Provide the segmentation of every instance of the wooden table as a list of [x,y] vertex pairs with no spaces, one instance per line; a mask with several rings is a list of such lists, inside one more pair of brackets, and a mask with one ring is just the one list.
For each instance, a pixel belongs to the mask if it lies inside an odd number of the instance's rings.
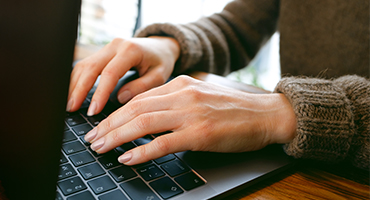
[[[297,165],[289,170],[274,176],[257,184],[240,191],[228,197],[227,199],[234,200],[267,199],[370,199],[370,189],[369,184],[370,176],[369,171],[359,169],[350,165],[342,164],[331,165],[312,161],[297,161]],[[212,74],[201,72],[193,72],[189,76],[208,82],[214,83],[252,93],[270,93],[268,91],[248,85],[232,81],[223,77]],[[76,51],[75,58],[80,59],[92,54],[99,49],[95,47],[85,46],[77,46]]]

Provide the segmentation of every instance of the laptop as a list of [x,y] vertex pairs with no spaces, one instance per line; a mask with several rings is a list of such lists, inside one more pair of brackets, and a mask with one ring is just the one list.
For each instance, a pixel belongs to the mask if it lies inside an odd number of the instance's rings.
[[[169,155],[149,162],[134,166],[125,166],[117,162],[117,157],[124,152],[139,145],[145,144],[162,133],[146,136],[118,147],[108,153],[100,155],[90,150],[88,142],[83,140],[83,136],[119,106],[114,91],[104,111],[97,115],[88,118],[86,111],[95,88],[89,94],[80,110],[74,113],[66,113],[68,86],[73,60],[73,53],[77,35],[78,19],[81,1],[77,0],[51,1],[46,0],[30,1],[11,0],[13,1],[1,1],[0,12],[0,50],[1,72],[0,84],[2,88],[0,105],[2,113],[0,143],[0,180],[10,200],[25,199],[38,199],[85,200],[94,199],[105,200],[142,199],[146,200],[165,199],[221,199],[232,193],[273,175],[292,166],[295,162],[284,153],[280,145],[272,145],[258,151],[241,153],[181,152]],[[137,72],[129,71],[120,81],[117,87],[137,78]]]

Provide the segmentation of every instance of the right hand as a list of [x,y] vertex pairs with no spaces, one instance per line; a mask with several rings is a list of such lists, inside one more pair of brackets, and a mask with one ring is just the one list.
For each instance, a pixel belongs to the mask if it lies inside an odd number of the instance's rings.
[[73,112],[78,110],[90,90],[93,86],[99,75],[101,75],[100,81],[91,101],[87,114],[91,116],[101,112],[109,98],[110,93],[113,91],[119,80],[126,72],[132,68],[136,68],[140,77],[126,84],[118,91],[117,96],[120,103],[125,103],[138,94],[163,84],[167,81],[174,69],[174,65],[180,54],[180,49],[179,45],[175,39],[167,37],[152,36],[147,38],[115,39],[99,51],[77,63],[72,72],[68,97],[67,112]]
[[188,150],[195,151],[226,152],[242,152],[258,150],[270,144],[291,142],[296,134],[296,117],[292,106],[284,94],[252,94],[197,80],[187,76],[180,76],[161,86],[138,95],[129,102],[111,114],[101,122],[91,131],[85,135],[84,139],[91,144],[90,148],[100,154],[106,153],[123,144],[145,136],[145,135],[171,131],[170,133],[159,136],[147,144],[136,147],[124,153],[118,160],[125,165],[134,165],[156,159],[169,154]]

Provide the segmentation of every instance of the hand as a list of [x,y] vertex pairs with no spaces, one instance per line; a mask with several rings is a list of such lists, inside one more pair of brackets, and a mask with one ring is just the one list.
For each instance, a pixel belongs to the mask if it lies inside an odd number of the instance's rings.
[[109,98],[110,93],[113,91],[119,80],[127,71],[134,67],[138,70],[140,78],[130,82],[123,86],[118,92],[118,99],[121,103],[125,103],[136,95],[166,82],[173,71],[174,65],[180,53],[180,48],[177,42],[173,38],[161,37],[150,37],[148,38],[132,38],[127,40],[121,39],[115,39],[95,54],[77,63],[72,72],[68,98],[67,111],[71,112],[75,111],[80,107],[99,75],[101,76],[99,84],[92,98],[87,114],[90,116],[101,112]]
[[126,165],[133,165],[161,157],[168,154],[187,150],[200,151],[227,152],[240,152],[257,150],[273,143],[287,143],[294,138],[296,126],[295,115],[289,101],[281,94],[251,94],[196,80],[186,76],[181,76],[164,85],[150,90],[135,97],[125,105],[113,113],[85,136],[85,140],[92,143],[91,148],[99,153],[105,153],[118,146],[149,134],[153,134],[171,130],[172,133],[159,136],[149,143],[135,148],[120,156],[118,160]]

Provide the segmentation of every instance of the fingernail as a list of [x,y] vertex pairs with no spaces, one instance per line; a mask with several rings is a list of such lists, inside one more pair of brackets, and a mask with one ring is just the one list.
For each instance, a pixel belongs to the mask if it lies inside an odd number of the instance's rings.
[[90,142],[96,137],[97,133],[97,127],[96,127],[93,129],[85,135],[84,139],[86,140],[84,141]]
[[118,158],[118,160],[119,162],[124,164],[125,163],[131,160],[132,156],[132,152],[130,151],[128,152],[127,152]]
[[72,108],[74,102],[72,98],[68,101],[66,109],[67,112],[70,112]]
[[104,136],[103,138],[101,138],[93,143],[92,143],[90,147],[91,147],[91,149],[95,151],[99,149],[104,145],[105,140]]
[[131,92],[127,90],[119,94],[117,98],[118,98],[119,102],[123,104],[124,103],[125,103],[129,100],[131,99]]
[[87,116],[93,116],[95,113],[95,111],[97,107],[97,103],[94,101],[92,101],[89,107],[87,114]]

